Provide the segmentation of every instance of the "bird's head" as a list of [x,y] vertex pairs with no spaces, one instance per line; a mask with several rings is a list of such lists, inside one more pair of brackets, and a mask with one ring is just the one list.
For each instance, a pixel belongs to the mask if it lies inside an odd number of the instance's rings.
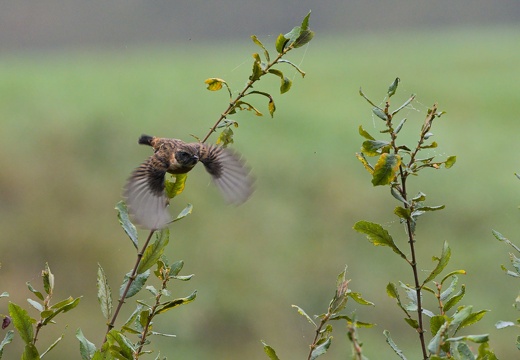
[[199,160],[199,155],[193,152],[188,149],[183,149],[185,150],[180,150],[176,152],[175,153],[175,157],[177,161],[181,166],[186,167],[194,167]]

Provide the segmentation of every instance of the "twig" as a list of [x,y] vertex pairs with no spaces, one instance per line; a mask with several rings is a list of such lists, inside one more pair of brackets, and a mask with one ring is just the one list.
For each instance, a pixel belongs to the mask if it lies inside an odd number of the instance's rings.
[[141,250],[138,252],[136,262],[132,271],[131,275],[123,292],[118,302],[118,305],[110,322],[107,327],[107,330],[103,341],[103,345],[107,340],[107,336],[108,332],[114,328],[114,325],[120,310],[124,304],[126,296],[132,284],[136,277],[138,267],[140,263],[145,250],[147,247],[155,230],[151,230]]

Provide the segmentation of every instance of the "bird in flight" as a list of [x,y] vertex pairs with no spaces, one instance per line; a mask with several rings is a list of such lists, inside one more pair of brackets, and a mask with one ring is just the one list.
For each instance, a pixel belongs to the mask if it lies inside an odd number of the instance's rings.
[[160,138],[142,134],[137,143],[151,146],[155,153],[133,171],[126,184],[123,193],[132,220],[138,225],[146,229],[157,230],[164,228],[172,221],[167,209],[169,200],[165,192],[165,173],[176,174],[184,174],[190,171],[199,162],[203,163],[207,171],[227,202],[238,205],[246,201],[253,192],[253,181],[249,174],[250,170],[238,154],[226,148],[220,146],[194,142],[188,143],[178,139]]

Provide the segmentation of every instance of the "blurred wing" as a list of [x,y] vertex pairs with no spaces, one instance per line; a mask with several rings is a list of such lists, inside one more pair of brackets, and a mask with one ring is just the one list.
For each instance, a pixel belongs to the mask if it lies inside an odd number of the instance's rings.
[[152,156],[137,168],[131,175],[126,184],[124,191],[124,195],[131,219],[138,225],[146,229],[153,230],[163,229],[171,220],[170,215],[167,209],[168,203],[168,199],[164,191],[164,179],[167,167],[154,156]]
[[243,203],[250,197],[253,192],[253,180],[250,176],[250,169],[247,167],[238,154],[228,149],[214,145],[208,146],[203,144],[200,151],[201,155],[200,161],[204,164],[207,171],[211,174],[213,181],[219,189],[227,202],[234,204],[239,204]]

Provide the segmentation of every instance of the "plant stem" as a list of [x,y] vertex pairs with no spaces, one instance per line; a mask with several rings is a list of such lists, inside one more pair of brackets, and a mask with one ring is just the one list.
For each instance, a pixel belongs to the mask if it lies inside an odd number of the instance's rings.
[[[253,80],[249,80],[244,88],[233,101],[231,101],[227,108],[220,116],[216,123],[212,126],[207,134],[202,141],[202,143],[205,143],[218,126],[229,114],[236,106],[236,105],[241,99],[247,95],[246,93],[258,79]],[[280,59],[289,51],[293,49],[292,45],[284,49],[282,53],[279,53],[277,57],[271,62],[267,64],[263,71],[261,76],[267,74],[270,68],[277,64]]]
[[107,336],[108,332],[114,328],[114,325],[120,310],[124,304],[126,296],[132,284],[135,279],[137,274],[137,270],[140,263],[145,250],[147,247],[155,230],[151,230],[141,250],[138,252],[136,262],[132,271],[131,275],[123,292],[118,302],[118,305],[110,322],[107,327],[107,330],[104,337],[103,344],[107,341]]
[[315,337],[312,344],[311,343],[309,354],[307,360],[310,360],[312,355],[313,350],[316,348],[316,344],[320,336],[321,330],[325,324],[328,320],[331,315],[331,314],[329,311],[323,318],[320,323],[320,324],[317,328],[315,333]]

